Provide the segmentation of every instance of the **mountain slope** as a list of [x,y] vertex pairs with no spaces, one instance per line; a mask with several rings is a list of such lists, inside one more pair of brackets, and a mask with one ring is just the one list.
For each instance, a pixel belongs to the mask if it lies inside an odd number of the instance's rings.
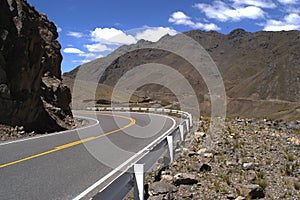
[[[295,111],[299,108],[300,90],[300,31],[272,32],[262,32],[250,33],[241,29],[237,29],[226,35],[214,31],[206,32],[194,30],[184,33],[202,45],[212,58],[218,67],[224,82],[228,99],[228,115],[239,115],[265,117],[293,118],[299,116],[299,112]],[[205,111],[209,110],[209,103],[204,103],[209,99],[207,86],[202,78],[185,59],[179,57],[175,54],[157,49],[165,40],[172,40],[176,43],[177,36],[166,36],[156,43],[147,42],[142,40],[136,44],[127,46],[122,46],[110,55],[80,66],[81,76],[75,76],[79,68],[63,75],[73,78],[94,81],[113,87],[123,75],[138,65],[149,63],[160,63],[171,67],[181,73],[190,83],[196,92],[200,104],[202,105],[201,110]],[[152,98],[158,97],[165,98],[166,88],[155,85],[147,85],[139,89]],[[111,60],[115,55],[121,55],[117,59]],[[174,100],[177,98],[168,96],[168,100]],[[253,112],[254,108],[260,109],[260,112]],[[265,106],[266,104],[274,106]],[[274,100],[277,100],[274,105]]]

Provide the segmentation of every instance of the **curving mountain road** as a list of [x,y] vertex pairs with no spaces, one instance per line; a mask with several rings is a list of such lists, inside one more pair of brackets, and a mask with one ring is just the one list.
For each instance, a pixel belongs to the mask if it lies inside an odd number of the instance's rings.
[[[7,200],[28,199],[32,200],[51,199],[62,200],[75,198],[93,184],[129,159],[135,154],[164,133],[169,131],[174,127],[177,122],[173,119],[169,117],[160,115],[137,113],[109,113],[99,112],[95,115],[93,112],[80,111],[73,113],[78,116],[86,117],[90,120],[90,125],[81,129],[56,133],[38,137],[4,143],[0,143],[0,199]],[[96,117],[99,121],[91,119]]]

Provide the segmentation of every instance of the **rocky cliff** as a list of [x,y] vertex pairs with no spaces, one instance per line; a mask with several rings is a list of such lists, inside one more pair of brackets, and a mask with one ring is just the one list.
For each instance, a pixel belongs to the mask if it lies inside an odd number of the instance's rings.
[[57,29],[53,22],[50,22],[45,15],[39,13],[25,1],[21,0],[0,0],[0,123],[11,125],[22,125],[28,130],[32,130],[40,132],[45,132],[56,131],[70,128],[73,124],[72,115],[70,108],[71,96],[70,91],[66,86],[62,84],[60,65],[62,60],[62,56],[60,52],[61,46],[57,40],[58,36]]

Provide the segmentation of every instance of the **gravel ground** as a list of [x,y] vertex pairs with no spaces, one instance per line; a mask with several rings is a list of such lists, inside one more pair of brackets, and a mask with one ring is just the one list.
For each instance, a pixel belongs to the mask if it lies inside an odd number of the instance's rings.
[[[182,149],[176,160],[168,166],[149,174],[146,179],[146,195],[147,199],[155,200],[164,199],[276,199],[288,199],[292,200],[300,199],[300,121],[291,122],[251,119],[244,119],[236,118],[234,119],[228,119],[222,133],[217,135],[208,132],[209,119],[201,119],[199,123],[201,128],[189,138],[189,146]],[[207,145],[211,138],[215,138],[214,144],[211,149]]]

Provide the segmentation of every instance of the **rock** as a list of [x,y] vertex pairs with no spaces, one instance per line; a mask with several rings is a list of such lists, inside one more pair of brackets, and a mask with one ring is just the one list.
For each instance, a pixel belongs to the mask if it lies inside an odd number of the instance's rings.
[[204,157],[207,158],[213,158],[213,153],[204,153]]
[[180,185],[179,187],[178,194],[181,198],[185,199],[188,198],[192,198],[193,196],[193,194],[190,190],[190,186],[184,185]]
[[195,132],[194,134],[196,139],[199,139],[204,137],[207,135],[203,132]]
[[190,174],[186,173],[179,173],[174,176],[174,184],[178,186],[178,185],[182,185],[182,184],[186,185],[190,185],[197,184],[198,182],[198,181],[195,175]]
[[33,130],[30,134],[29,132],[29,136],[33,136],[36,135],[34,131]]
[[254,168],[254,164],[250,162],[251,163],[243,163],[243,165],[242,165],[244,170],[253,170]]
[[245,200],[247,198],[240,196],[239,196],[234,200]]
[[147,199],[150,200],[164,200],[165,199],[164,195],[157,195],[155,196],[151,196]]
[[169,175],[162,175],[161,178],[162,182],[163,180],[168,181],[173,181],[173,176]]
[[246,177],[246,181],[247,180],[250,182],[252,182],[256,180],[257,178],[255,171],[251,170],[249,171],[248,172],[248,173]]
[[20,131],[24,131],[24,126],[21,126],[17,128],[19,132]]
[[227,161],[225,162],[226,166],[236,166],[238,164],[235,162],[231,161]]
[[172,163],[171,162],[172,167],[178,167],[179,165],[179,163],[175,161]]
[[234,194],[229,194],[225,197],[228,199],[232,199],[230,200],[236,199],[236,195]]
[[300,139],[296,138],[297,137],[291,137],[293,138],[288,138],[289,141],[294,145],[300,146]]
[[241,194],[246,197],[251,197],[253,199],[260,198],[264,198],[265,196],[264,189],[258,185],[254,184],[249,184],[251,185],[241,185],[237,186],[238,191],[239,189],[240,194]]
[[[30,131],[47,132],[59,131],[71,128],[73,123],[72,120],[65,119],[72,119],[72,113],[70,107],[71,97],[70,90],[62,84],[61,69],[60,69],[62,58],[60,51],[61,47],[57,40],[58,36],[57,30],[54,23],[49,21],[46,16],[39,13],[24,0],[0,0],[0,23],[1,25],[0,34],[0,123],[12,126],[24,126],[24,130]],[[43,77],[45,73],[48,77]]]
[[151,184],[150,183],[149,190],[149,195],[151,196],[155,196],[155,195],[171,193],[176,192],[178,191],[177,187],[169,183],[163,182],[155,182]]
[[9,99],[10,97],[10,91],[7,85],[5,84],[0,84],[0,96],[5,99]]
[[184,155],[188,155],[190,151],[190,150],[186,148],[182,148],[182,154]]
[[212,167],[210,165],[203,163],[205,164],[202,164],[201,168],[200,166],[200,172],[207,172],[212,170]]
[[198,149],[197,154],[199,154],[200,155],[205,153],[207,149],[205,148],[203,148],[199,150]]
[[20,131],[19,133],[20,135],[24,135],[25,133],[25,131]]
[[197,153],[193,151],[189,151],[188,154],[189,158],[190,157],[197,155]]

